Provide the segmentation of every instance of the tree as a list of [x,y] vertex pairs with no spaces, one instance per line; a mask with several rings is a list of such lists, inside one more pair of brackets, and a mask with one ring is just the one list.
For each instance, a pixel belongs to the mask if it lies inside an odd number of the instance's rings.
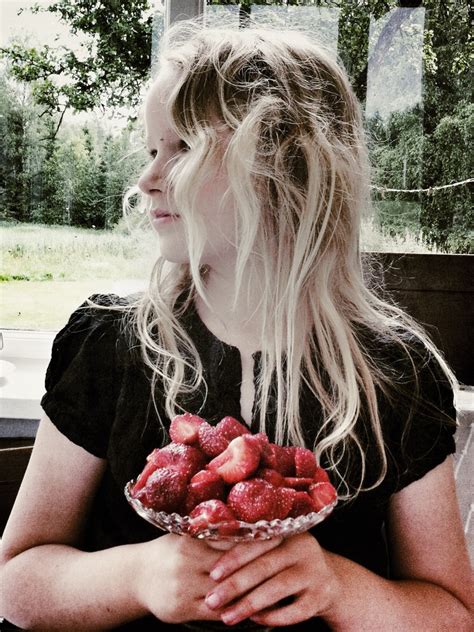
[[111,108],[128,107],[134,108],[140,102],[142,86],[150,71],[153,16],[148,0],[59,0],[47,6],[35,5],[32,12],[46,11],[55,14],[68,24],[72,35],[83,35],[82,56],[64,47],[53,47],[46,45],[39,49],[16,42],[0,51],[2,55],[10,60],[13,75],[17,80],[32,83],[35,101],[50,115],[58,115],[57,133],[65,112],[69,109],[77,112]]

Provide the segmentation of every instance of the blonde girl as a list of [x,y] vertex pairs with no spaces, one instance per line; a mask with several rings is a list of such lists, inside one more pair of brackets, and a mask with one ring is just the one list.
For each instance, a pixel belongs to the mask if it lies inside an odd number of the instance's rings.
[[[234,624],[237,629],[441,631],[470,629],[470,568],[457,506],[450,453],[454,452],[453,376],[440,355],[420,329],[402,311],[381,301],[370,289],[359,246],[360,218],[369,205],[368,163],[359,107],[345,74],[336,62],[302,33],[252,27],[238,30],[180,23],[168,31],[162,43],[159,71],[148,93],[145,116],[150,163],[138,182],[143,204],[157,235],[159,253],[148,290],[139,297],[95,296],[74,313],[56,339],[42,403],[44,410],[31,462],[2,541],[3,615],[21,628],[56,630],[210,630]],[[274,442],[311,447],[337,486],[341,501],[329,519],[306,534],[238,546],[224,553],[192,538],[160,533],[133,513],[122,494],[125,483],[139,473],[150,450],[168,442],[169,418],[185,409],[216,423],[226,414],[239,418],[255,432],[264,430]]]

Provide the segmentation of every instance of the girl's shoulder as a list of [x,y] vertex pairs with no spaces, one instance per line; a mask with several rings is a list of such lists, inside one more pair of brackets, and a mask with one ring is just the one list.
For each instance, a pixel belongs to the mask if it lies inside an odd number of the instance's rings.
[[132,315],[135,296],[121,297],[115,294],[94,294],[88,298],[73,311],[64,327],[58,332],[53,342],[52,353],[52,360],[48,372],[61,373],[73,362],[77,365],[87,358],[91,359],[96,358],[97,363],[104,360],[112,361],[123,359],[128,352],[136,346],[133,339]]

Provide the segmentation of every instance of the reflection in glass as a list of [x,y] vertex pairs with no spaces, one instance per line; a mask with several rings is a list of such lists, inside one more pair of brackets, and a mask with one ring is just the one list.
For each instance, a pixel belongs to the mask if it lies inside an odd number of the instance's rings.
[[[370,25],[367,82],[366,115],[370,144],[374,183],[380,187],[407,190],[419,189],[421,185],[423,127],[422,90],[423,37],[425,9],[394,9],[378,20],[372,19]],[[391,194],[386,198],[376,192],[374,197],[376,216],[372,221],[376,223],[376,228],[388,237],[405,239],[420,236],[420,203],[413,194]]]
[[313,6],[280,6],[252,5],[251,14],[253,19],[257,24],[261,23],[274,25],[283,28],[287,27],[304,30],[307,34],[313,37],[336,55],[337,51],[338,30],[339,16],[340,10],[336,8],[321,7]]

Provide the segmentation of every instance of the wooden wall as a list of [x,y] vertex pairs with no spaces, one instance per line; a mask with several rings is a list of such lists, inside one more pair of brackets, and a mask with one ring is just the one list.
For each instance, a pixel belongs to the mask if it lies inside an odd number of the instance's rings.
[[424,325],[437,345],[441,349],[460,382],[466,385],[474,385],[474,354],[473,350],[474,328],[474,256],[470,255],[406,254],[379,253],[374,256],[379,265],[379,272],[383,278],[385,292],[411,315]]

